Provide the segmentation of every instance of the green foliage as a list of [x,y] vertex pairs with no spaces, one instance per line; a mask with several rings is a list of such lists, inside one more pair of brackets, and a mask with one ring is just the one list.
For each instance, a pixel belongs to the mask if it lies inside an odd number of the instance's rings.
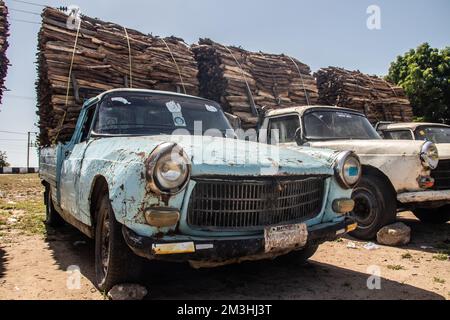
[[0,168],[5,167],[9,167],[9,163],[7,161],[7,157],[6,152],[0,151]]
[[410,100],[416,117],[426,121],[450,123],[450,47],[446,47],[441,50],[435,48],[431,48],[428,43],[424,43],[416,49],[412,49],[402,56],[398,57],[391,65],[386,79],[402,87]]

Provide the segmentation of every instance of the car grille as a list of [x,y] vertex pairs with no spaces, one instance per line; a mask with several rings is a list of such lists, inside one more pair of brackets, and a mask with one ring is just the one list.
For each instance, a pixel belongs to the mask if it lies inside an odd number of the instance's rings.
[[302,222],[316,216],[321,212],[324,192],[325,178],[321,177],[302,178],[286,180],[267,179],[254,181],[232,180],[197,180],[189,202],[188,211],[188,224],[193,227],[209,230],[260,230],[267,226]]
[[436,169],[431,171],[431,176],[435,179],[435,183],[433,189],[438,190],[450,189],[450,160],[440,160],[437,168]]

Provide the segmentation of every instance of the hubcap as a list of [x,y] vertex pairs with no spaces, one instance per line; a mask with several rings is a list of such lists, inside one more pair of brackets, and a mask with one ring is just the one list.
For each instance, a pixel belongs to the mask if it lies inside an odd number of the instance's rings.
[[358,223],[358,228],[367,228],[371,226],[374,222],[376,218],[379,208],[376,198],[368,189],[362,188],[357,188],[354,192],[352,197],[355,202],[355,207],[352,214]]

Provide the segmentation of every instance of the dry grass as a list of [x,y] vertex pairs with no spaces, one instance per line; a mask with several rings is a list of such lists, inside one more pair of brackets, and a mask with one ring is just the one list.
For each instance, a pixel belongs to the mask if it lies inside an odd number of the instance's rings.
[[43,189],[37,174],[31,174],[27,175],[0,175],[0,234],[6,230],[16,229],[26,234],[45,234],[45,227],[43,222],[45,218],[45,206],[43,200]]

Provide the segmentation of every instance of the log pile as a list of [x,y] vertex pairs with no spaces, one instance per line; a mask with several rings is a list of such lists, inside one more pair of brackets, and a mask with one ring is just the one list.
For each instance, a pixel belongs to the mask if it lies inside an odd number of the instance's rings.
[[319,103],[324,104],[350,108],[365,113],[371,123],[375,123],[379,121],[393,121],[397,122],[406,121],[412,121],[413,113],[411,105],[402,88],[394,85],[381,78],[364,74],[358,71],[349,71],[344,69],[333,67],[329,67],[318,70],[315,74],[319,91]]
[[9,35],[9,25],[7,19],[8,14],[8,10],[4,2],[5,1],[0,0],[0,103],[1,105],[3,92],[5,89],[4,84],[7,73],[7,69],[9,64],[9,61],[6,56],[6,51],[8,47],[8,43],[7,39]]
[[[173,91],[198,95],[197,65],[189,46],[181,39],[173,37],[163,39],[125,28],[119,25],[84,16],[82,15],[77,46],[73,55],[77,28],[67,28],[68,17],[64,12],[51,8],[46,8],[42,14],[42,24],[38,38],[38,79],[36,84],[41,145],[48,145],[58,141],[67,141],[73,133],[82,103],[87,99],[109,89],[127,87]],[[73,56],[73,65],[69,83],[69,73]],[[69,94],[66,104],[66,94],[69,85]],[[130,74],[130,54],[131,56],[131,77]]]
[[232,46],[227,47],[208,39],[200,39],[199,44],[192,47],[198,64],[200,88],[200,96],[219,102],[226,111],[238,116],[241,120],[244,128],[256,127],[258,119],[254,111],[256,106],[276,109],[290,106],[312,104],[316,103],[318,98],[318,92],[315,81],[308,66],[295,59],[282,54],[281,55],[251,52]]

